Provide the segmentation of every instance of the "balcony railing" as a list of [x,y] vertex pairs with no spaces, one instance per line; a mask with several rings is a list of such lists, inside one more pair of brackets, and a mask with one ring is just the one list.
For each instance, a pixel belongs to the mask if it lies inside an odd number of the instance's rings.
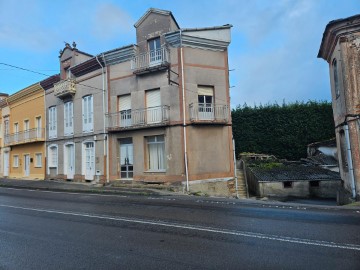
[[229,114],[228,105],[221,105],[209,103],[193,103],[189,105],[190,121],[194,122],[198,122],[209,123],[207,122],[223,123],[227,122],[229,118]]
[[36,129],[31,129],[24,131],[19,132],[5,135],[4,138],[4,143],[6,146],[18,144],[22,144],[30,142],[39,141],[44,141],[45,139],[45,135],[44,128],[34,128]]
[[131,68],[136,74],[149,72],[153,70],[160,70],[168,67],[169,63],[169,52],[167,48],[163,46],[163,47],[160,48],[156,50],[150,51],[136,55],[131,61]]
[[114,130],[133,129],[145,127],[157,126],[166,125],[169,121],[169,116],[170,106],[157,106],[159,107],[154,107],[142,109],[134,110],[126,110],[114,113],[107,114],[107,127],[109,131]]
[[59,98],[64,98],[66,97],[75,95],[76,91],[76,86],[75,80],[67,79],[69,80],[64,80],[54,84],[54,95]]

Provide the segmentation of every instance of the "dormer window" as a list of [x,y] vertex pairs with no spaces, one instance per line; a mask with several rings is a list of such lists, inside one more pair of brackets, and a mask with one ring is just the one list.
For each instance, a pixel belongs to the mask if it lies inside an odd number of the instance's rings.
[[149,58],[150,66],[152,65],[156,65],[162,62],[162,54],[161,50],[160,37],[158,37],[148,41],[149,54]]

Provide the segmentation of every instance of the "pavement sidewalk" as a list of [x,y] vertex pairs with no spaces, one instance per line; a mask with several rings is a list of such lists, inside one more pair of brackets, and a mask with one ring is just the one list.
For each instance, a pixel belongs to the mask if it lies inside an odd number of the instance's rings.
[[264,201],[253,198],[247,199],[241,199],[218,197],[190,196],[182,192],[171,191],[169,188],[152,186],[147,188],[146,185],[138,185],[126,184],[118,186],[108,185],[103,186],[95,183],[77,182],[50,180],[27,180],[0,178],[0,187],[37,190],[44,190],[62,192],[91,193],[103,194],[124,195],[153,196],[174,196],[185,197],[189,199],[192,198],[196,200],[205,201],[212,203],[223,202],[235,204],[254,205],[261,205],[264,207],[291,208],[302,207],[305,209],[315,208],[322,209],[335,209],[333,210],[347,209],[360,210],[360,202],[357,202],[353,205],[339,206],[334,206],[310,204],[291,202],[284,202],[272,200]]
[[148,188],[144,186],[132,186],[131,184],[118,187],[119,186],[106,185],[104,186],[100,184],[95,183],[73,182],[68,181],[46,180],[27,180],[0,178],[0,187],[15,188],[24,189],[58,191],[86,193],[102,193],[109,194],[130,195],[159,196],[174,195],[175,192],[172,192],[168,190],[152,188]]

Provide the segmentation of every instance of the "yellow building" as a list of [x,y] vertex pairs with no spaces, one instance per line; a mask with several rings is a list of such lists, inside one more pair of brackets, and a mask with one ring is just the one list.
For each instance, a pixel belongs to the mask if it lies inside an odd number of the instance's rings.
[[32,179],[44,179],[45,175],[45,131],[44,110],[45,106],[44,101],[44,91],[38,82],[8,97],[7,101],[9,110],[9,116],[4,121],[4,137],[3,141],[4,146],[3,159],[3,176],[11,178]]

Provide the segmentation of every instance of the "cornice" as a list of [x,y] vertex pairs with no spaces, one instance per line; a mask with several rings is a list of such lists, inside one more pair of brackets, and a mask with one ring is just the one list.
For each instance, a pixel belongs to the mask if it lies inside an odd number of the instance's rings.
[[317,57],[326,60],[329,64],[331,61],[331,56],[339,40],[344,37],[355,33],[360,32],[360,15],[356,15],[354,16],[329,22],[326,27],[324,32],[319,50]]
[[39,82],[19,91],[12,95],[8,97],[8,104],[11,105],[18,101],[19,101],[28,97],[37,92],[42,92],[44,91]]

